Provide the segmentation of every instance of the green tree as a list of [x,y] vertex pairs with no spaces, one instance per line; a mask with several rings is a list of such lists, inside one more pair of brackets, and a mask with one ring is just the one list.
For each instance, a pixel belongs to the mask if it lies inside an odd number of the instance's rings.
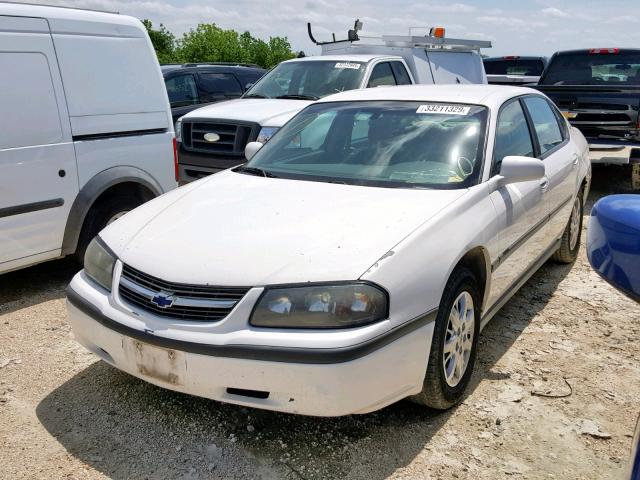
[[148,33],[157,55],[160,64],[176,62],[177,61],[176,54],[176,43],[175,36],[161,24],[158,30],[154,30],[152,22],[147,19],[143,19],[142,21]]
[[286,59],[294,58],[296,54],[291,50],[291,46],[287,38],[279,37],[271,37],[268,43],[254,37],[248,32],[240,34],[233,30],[225,30],[214,24],[200,24],[195,28],[185,33],[177,43],[176,56],[183,62],[231,62],[254,63],[266,68],[269,68]]

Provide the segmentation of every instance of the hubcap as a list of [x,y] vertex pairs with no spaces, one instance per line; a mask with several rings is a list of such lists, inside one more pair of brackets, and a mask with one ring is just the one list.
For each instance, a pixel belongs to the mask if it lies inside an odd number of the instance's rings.
[[581,202],[579,198],[576,198],[572,211],[570,222],[569,239],[570,249],[574,250],[577,244],[580,229],[581,209]]
[[456,298],[451,309],[448,321],[443,352],[443,364],[445,379],[448,385],[455,388],[460,382],[466,371],[471,353],[474,338],[475,324],[475,311],[472,297],[468,292],[464,291]]
[[114,222],[129,212],[127,211],[123,211],[115,214],[111,217],[110,217],[105,226],[107,226]]

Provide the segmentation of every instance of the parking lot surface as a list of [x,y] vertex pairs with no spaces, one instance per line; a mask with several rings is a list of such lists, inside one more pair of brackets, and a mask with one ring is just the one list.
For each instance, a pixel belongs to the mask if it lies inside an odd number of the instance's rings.
[[[545,265],[501,311],[484,330],[470,392],[462,404],[443,414],[403,401],[372,414],[330,419],[305,417],[248,409],[166,391],[120,372],[97,359],[75,343],[66,320],[64,289],[78,268],[69,260],[53,262],[0,276],[0,478],[113,478],[117,479],[158,478],[204,479],[208,478],[317,479],[342,478],[374,480],[388,478],[451,479],[545,478],[604,479],[623,476],[640,403],[640,354],[637,347],[640,328],[640,308],[603,282],[590,268],[583,250],[574,266]],[[593,187],[586,212],[601,195],[628,190],[627,175],[620,168],[596,168]]]

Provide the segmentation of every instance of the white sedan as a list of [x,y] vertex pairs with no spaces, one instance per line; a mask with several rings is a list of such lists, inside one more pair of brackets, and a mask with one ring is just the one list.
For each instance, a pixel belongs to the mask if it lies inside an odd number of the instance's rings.
[[250,162],[172,191],[134,210],[102,231],[86,251],[85,269],[75,276],[68,289],[68,314],[77,340],[106,362],[130,374],[163,387],[226,402],[293,413],[327,416],[372,412],[407,396],[437,410],[449,408],[463,397],[474,367],[480,330],[545,261],[573,262],[579,249],[583,206],[590,180],[587,143],[544,95],[526,88],[458,85],[398,87],[351,91],[328,97],[303,109],[262,147],[252,142],[246,149]]

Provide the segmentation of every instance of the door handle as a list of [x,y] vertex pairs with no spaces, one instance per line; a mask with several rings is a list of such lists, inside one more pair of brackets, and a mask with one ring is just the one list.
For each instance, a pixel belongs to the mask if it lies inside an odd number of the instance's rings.
[[578,165],[580,156],[576,153],[575,152],[572,156],[572,162],[574,166]]
[[543,192],[548,190],[549,184],[549,179],[546,177],[545,177],[540,180],[540,187]]

